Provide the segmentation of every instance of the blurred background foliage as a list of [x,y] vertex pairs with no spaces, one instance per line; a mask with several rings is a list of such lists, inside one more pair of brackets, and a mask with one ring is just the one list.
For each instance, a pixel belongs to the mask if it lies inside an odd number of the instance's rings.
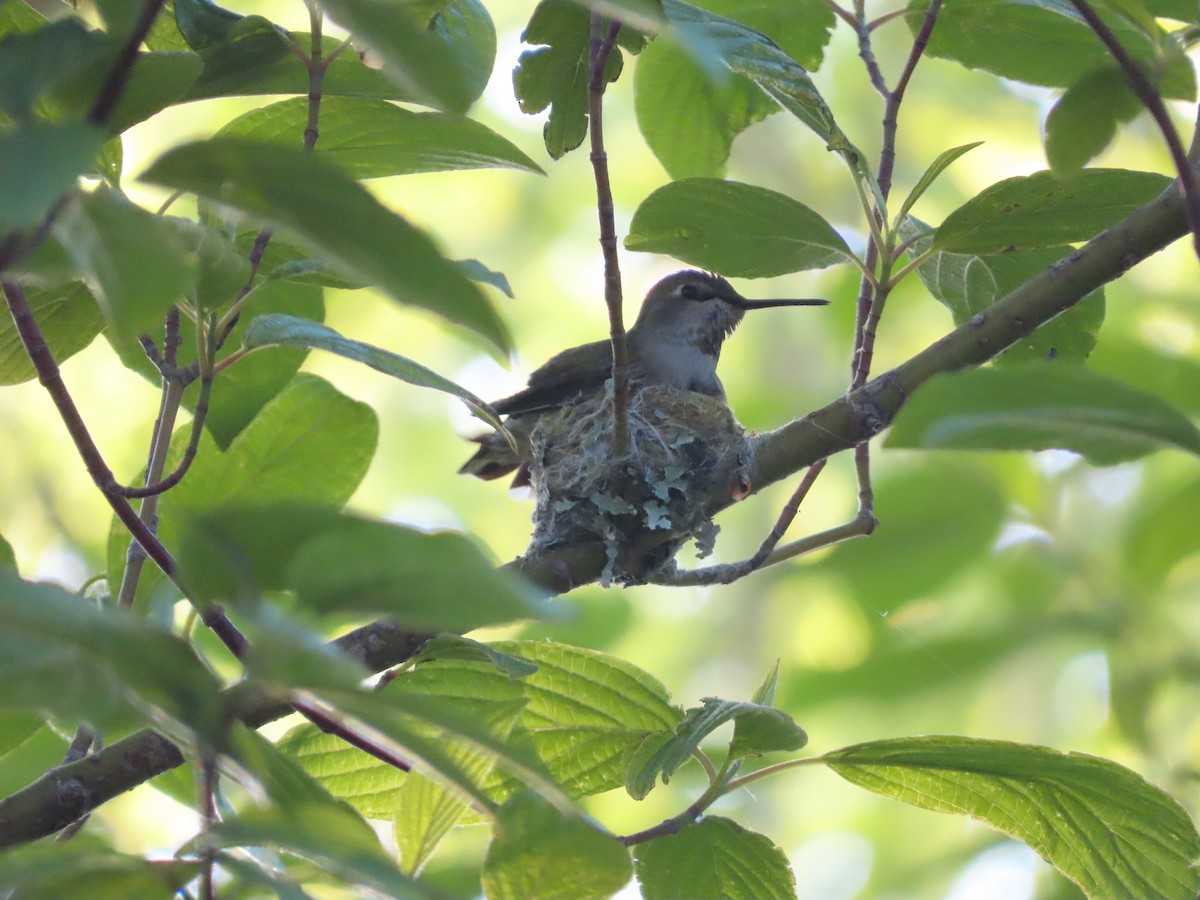
[[[1200,474],[1193,460],[1173,451],[1111,468],[1093,469],[1071,454],[930,454],[876,450],[879,528],[874,536],[764,571],[727,588],[581,588],[559,601],[576,613],[570,621],[497,631],[486,636],[552,637],[617,654],[652,672],[686,706],[705,696],[742,697],[781,659],[779,704],[807,729],[814,754],[857,741],[927,733],[960,733],[1097,753],[1132,767],[1200,813]],[[468,337],[431,318],[355,291],[327,291],[328,323],[342,333],[411,356],[487,398],[503,397],[550,354],[607,332],[591,170],[584,150],[552,163],[541,142],[541,119],[519,113],[510,78],[532,3],[490,2],[501,48],[488,90],[471,114],[510,139],[548,170],[544,177],[506,169],[437,173],[369,182],[377,196],[435,234],[451,257],[476,259],[508,276],[516,299],[495,296],[516,337],[520,355],[504,370]],[[936,816],[867,794],[824,771],[801,769],[723,800],[715,809],[774,839],[790,855],[804,900],[866,898],[1065,898],[1077,895],[1030,851],[962,818]],[[381,414],[380,451],[350,507],[398,522],[471,532],[502,562],[522,552],[529,534],[529,500],[454,474],[480,427],[451,399],[397,382],[328,355],[314,354],[304,365]],[[936,155],[951,146],[984,141],[937,182],[913,212],[933,224],[996,180],[1046,168],[1040,127],[1057,92],[1011,84],[928,57],[919,67],[901,114],[895,193],[901,197]],[[103,569],[110,516],[36,381],[0,391],[0,532],[12,543],[21,572],[75,588]],[[726,349],[721,371],[731,406],[747,428],[767,431],[837,397],[847,381],[856,279],[849,267],[736,285],[748,296],[827,296],[829,310],[771,311],[750,316]],[[1200,413],[1200,342],[1194,259],[1181,241],[1112,285],[1093,369],[1158,393],[1194,416]],[[857,250],[865,244],[857,200],[839,161],[793,119],[777,115],[753,126],[735,142],[728,176],[786,192],[821,212]],[[65,364],[64,375],[111,466],[127,481],[141,469],[158,394],[98,341]],[[261,100],[243,97],[175,107],[126,133],[124,166],[126,190],[152,209],[164,196],[135,179],[166,146],[209,134]],[[607,140],[620,233],[643,197],[670,179],[637,131],[628,70],[607,95]],[[852,34],[840,26],[814,79],[850,139],[873,156],[878,149],[881,102],[869,85]],[[196,827],[189,814],[147,786],[102,808],[97,814],[123,851],[172,846]],[[875,371],[895,365],[951,328],[951,316],[910,277],[891,299],[881,332]],[[588,809],[618,834],[645,827],[681,810],[702,788],[702,773],[688,769],[638,805],[620,791],[588,800]],[[721,515],[717,562],[752,554],[792,487],[780,484]],[[793,528],[816,531],[853,515],[856,485],[845,453],[827,467]],[[1098,165],[1168,172],[1168,158],[1148,120],[1142,116],[1097,160]],[[484,835],[467,828],[431,863],[430,879],[470,892]],[[627,316],[653,281],[681,266],[672,260],[622,252]],[[874,35],[881,66],[894,80],[912,38],[899,18]],[[306,10],[295,0],[240,0],[229,7],[302,29]]]

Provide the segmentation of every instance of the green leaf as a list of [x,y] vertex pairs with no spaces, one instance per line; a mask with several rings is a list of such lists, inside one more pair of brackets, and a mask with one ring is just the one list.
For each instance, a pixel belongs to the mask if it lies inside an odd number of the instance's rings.
[[616,838],[581,817],[566,816],[532,793],[522,791],[509,799],[498,811],[494,834],[483,866],[483,890],[488,900],[606,900],[628,882],[633,873],[629,853]]
[[[285,390],[309,354],[304,349],[281,347],[276,352],[247,355],[223,371],[213,384],[209,413],[204,425],[220,449],[225,450],[270,401]],[[325,316],[321,289],[313,286],[281,281],[259,284],[251,295],[248,309],[263,315],[278,312],[297,315],[309,320],[319,320]],[[244,316],[218,357],[218,362],[237,352],[237,338],[244,334],[250,323]],[[188,408],[194,408],[196,393],[188,391],[184,399]],[[190,326],[180,332],[191,332]]]
[[693,178],[669,183],[650,194],[636,210],[624,245],[630,250],[670,254],[686,262],[730,276],[745,277],[769,277],[805,269],[822,268],[854,258],[843,238],[816,212],[789,197],[761,187],[706,178]]
[[462,636],[446,634],[435,637],[425,643],[411,661],[412,665],[440,660],[453,660],[490,663],[501,672],[510,677],[521,678],[532,674],[538,670],[537,665],[515,655],[502,652],[486,644]]
[[[292,380],[287,389],[270,401],[222,454],[204,434],[196,459],[186,478],[170,492],[171,502],[160,509],[158,536],[169,547],[179,545],[186,523],[196,516],[234,502],[248,507],[291,502],[340,506],[346,502],[362,480],[373,457],[378,435],[376,413],[367,405],[350,399],[319,378],[303,373]],[[109,584],[119,585],[129,536],[114,522],[108,545]],[[190,424],[175,432],[166,470],[178,463],[190,434]],[[147,570],[139,596],[146,596],[159,577]]]
[[339,736],[324,733],[308,722],[292,728],[279,742],[278,748],[301,767],[335,797],[347,801],[365,817],[386,821],[391,820],[395,814],[399,789],[408,777],[405,773],[348,744]]
[[1073,174],[1104,150],[1115,137],[1118,125],[1132,121],[1142,109],[1141,103],[1132,92],[1121,69],[1109,67],[1090,72],[1069,87],[1052,108],[1045,121],[1045,145],[1047,159],[1055,173]]
[[314,159],[298,149],[227,138],[186,144],[166,153],[142,176],[144,180],[204,196],[295,231],[317,253],[342,268],[379,286],[398,300],[428,309],[475,331],[503,353],[512,346],[506,327],[483,294],[440,254],[430,238],[378,203],[362,186],[330,164]]
[[85,124],[72,122],[48,123],[39,121],[22,124],[10,129],[0,130],[0,231],[31,227],[38,224],[58,198],[75,185],[77,177],[86,170],[105,141],[104,133]]
[[249,259],[224,235],[206,225],[187,219],[168,217],[163,220],[173,230],[190,259],[194,260],[196,268],[196,281],[189,297],[199,310],[219,310],[231,304],[237,294],[248,282],[250,275]]
[[292,590],[302,605],[319,615],[358,613],[390,615],[411,629],[463,631],[538,615],[541,611],[536,594],[506,573],[495,569],[474,543],[462,535],[447,532],[429,533],[383,522],[338,515],[328,508],[291,505],[244,506],[240,504],[196,519],[188,527],[178,553],[180,571],[197,594],[211,599],[253,601],[265,591]]
[[[289,242],[285,236],[275,232],[267,245],[259,266],[259,272],[266,276],[265,280],[284,280],[291,283],[351,290],[365,288],[363,281],[349,278],[331,268],[323,259],[315,258],[308,249]],[[236,236],[235,242],[245,255],[249,253],[260,230],[240,230]]]
[[[999,76],[1033,84],[1056,87],[1067,87],[1092,71],[1112,66],[1110,56],[1071,4],[1065,0],[962,0],[940,10],[926,52],[936,57],[954,60],[970,68],[981,68]],[[1161,77],[1165,95],[1190,99],[1194,91],[1195,79],[1187,74],[1178,54],[1163,54],[1160,48],[1170,45],[1162,28],[1148,34],[1124,18],[1101,11],[1101,15],[1129,54],[1146,67],[1152,78]],[[927,0],[912,0],[905,19],[914,35],[918,32],[929,4]]]
[[[315,149],[316,156],[334,163],[356,180],[422,172],[498,167],[541,173],[541,168],[509,141],[477,121],[436,112],[416,113],[386,101],[369,98],[329,97],[322,100],[320,115],[320,138]],[[308,98],[296,97],[254,109],[231,121],[218,132],[218,136],[294,144],[307,125]]]
[[947,150],[940,154],[929,166],[917,182],[903,203],[895,218],[895,222],[903,222],[914,204],[944,171],[959,158],[984,143],[980,141],[964,145]]
[[546,763],[552,776],[573,796],[585,796],[623,786],[624,754],[651,734],[672,733],[681,719],[681,711],[670,704],[668,695],[660,682],[638,667],[611,655],[549,641],[500,641],[492,644],[495,649],[524,658],[539,668],[521,681],[529,701],[519,724],[529,735],[536,752]]
[[77,841],[71,844],[41,844],[8,850],[0,859],[0,890],[9,891],[15,889],[24,900],[54,900],[65,897],[86,897],[90,900],[126,900],[131,897],[145,898],[174,896],[199,874],[200,863],[192,861],[153,861],[134,856],[121,854]]
[[1082,367],[1045,363],[968,371],[934,377],[905,405],[885,442],[885,446],[934,449],[1023,450],[1068,449],[1082,454],[1096,465],[1109,465],[1137,458],[1168,447],[1200,454],[1200,433],[1187,417],[1159,398],[1095,374]]
[[817,0],[699,0],[691,5],[723,17],[737,21],[767,37],[795,61],[807,69],[814,71],[819,68],[824,58],[824,50],[830,39],[836,20],[833,10],[826,4]]
[[174,0],[174,15],[177,28],[189,47],[195,50],[202,50],[222,44],[230,38],[230,31],[245,17],[221,7],[209,0]]
[[749,126],[778,110],[778,105],[751,81],[741,76],[732,76],[723,83],[714,83],[695,60],[678,47],[664,41],[655,41],[641,54],[634,78],[636,114],[639,128],[648,145],[671,176],[676,179],[693,176],[719,176],[723,174],[734,138]]
[[[579,146],[587,133],[587,107],[589,68],[589,30],[590,16],[587,10],[567,0],[542,0],[535,9],[521,38],[522,42],[537,47],[521,54],[513,74],[514,89],[521,111],[536,115],[549,107],[550,113],[543,131],[544,142],[550,157],[557,159]],[[645,40],[628,29],[622,29],[618,37],[618,45],[607,60],[604,77],[606,83],[616,82],[623,68],[622,46],[636,54]]]
[[[143,52],[138,55],[128,81],[117,104],[103,126],[108,136],[114,136],[182,99],[201,74],[203,63],[197,54],[186,52]],[[62,114],[82,117],[91,109],[112,65],[111,59],[101,58],[91,62],[74,78],[62,84],[52,95],[53,102]]]
[[[672,25],[671,35],[703,66],[711,67],[717,59],[733,72],[751,79],[821,137],[830,149],[843,154],[856,153],[834,121],[833,115],[804,69],[768,38],[745,25],[676,0],[664,0],[663,8]],[[819,21],[826,22],[827,11],[819,14]]]
[[0,35],[5,35],[17,32],[31,32],[47,24],[46,18],[40,13],[24,2],[0,2]]
[[384,851],[370,827],[348,807],[321,804],[312,806],[292,805],[285,809],[253,807],[215,824],[202,838],[217,847],[268,847],[315,861],[337,877],[352,884],[360,884],[400,900],[427,900],[429,894],[420,886],[403,875]]
[[1200,481],[1190,478],[1182,481],[1173,480],[1164,488],[1152,491],[1148,486],[1144,487],[1124,532],[1125,539],[1120,543],[1128,565],[1138,579],[1137,583],[1148,587],[1161,585],[1180,562],[1200,551],[1200,534],[1194,526],[1193,504],[1200,499]]
[[767,838],[743,828],[727,818],[710,816],[676,834],[643,843],[635,849],[637,877],[645,900],[793,900],[796,896],[795,877],[782,850]]
[[[86,287],[77,281],[50,288],[27,288],[26,295],[30,308],[57,363],[61,363],[89,345],[104,326],[104,317]],[[0,321],[0,385],[18,384],[36,377],[36,372],[26,353],[10,316],[5,315]]]
[[[437,697],[440,703],[456,704],[477,717],[486,730],[502,741],[508,740],[526,703],[522,685],[512,678],[496,679],[494,670],[461,667],[451,670],[424,666],[406,672],[398,680],[393,689],[420,696]],[[432,780],[414,773],[406,778],[397,792],[393,817],[395,836],[403,868],[410,873],[418,872],[443,838],[468,810],[463,799]],[[449,753],[476,783],[483,783],[496,766],[496,755],[454,740],[453,732],[443,730],[441,738],[449,743]],[[455,641],[455,637],[447,636],[434,640]],[[475,703],[473,710],[464,700]],[[491,649],[475,643],[478,648]]]
[[638,758],[636,767],[631,766],[626,773],[626,788],[633,799],[642,799],[652,790],[659,774],[665,784],[682,763],[688,760],[706,737],[723,724],[732,720],[750,719],[731,746],[731,756],[740,757],[756,755],[773,750],[796,750],[807,744],[807,735],[787,714],[779,710],[753,703],[702,697],[702,706],[690,708],[676,728],[674,736],[645,758]]
[[[982,256],[936,251],[917,267],[917,274],[933,296],[950,310],[956,325],[963,325],[974,316],[986,313],[993,304],[1072,252],[1070,245]],[[1081,362],[1087,359],[1097,344],[1098,333],[1105,319],[1106,305],[1104,290],[1099,289],[1007,349],[996,358],[996,363],[1002,365],[1057,359],[1062,361]],[[912,247],[912,254],[923,254],[933,242],[928,238],[923,238]]]
[[56,234],[78,268],[92,286],[111,326],[106,335],[118,345],[135,346],[139,335],[159,331],[168,308],[187,293],[194,283],[194,267],[174,229],[162,219],[134,205],[115,192],[103,187],[87,195],[60,215],[55,224]]
[[1171,181],[1165,175],[1114,169],[1088,169],[1070,177],[1061,177],[1047,171],[1007,179],[988,188],[949,215],[935,233],[934,247],[956,253],[995,254],[1088,240],[1160,194]]
[[29,117],[37,100],[58,85],[75,78],[79,70],[96,58],[107,55],[113,43],[100,32],[89,30],[78,18],[65,18],[29,32],[13,31],[0,39],[0,110],[13,119],[25,119]]
[[[1007,505],[992,472],[968,459],[913,464],[882,474],[875,482],[875,507],[881,522],[870,540],[838,544],[820,565],[847,583],[850,594],[869,609],[891,611],[911,600],[932,594],[992,550],[1007,515]],[[928,553],[929,546],[937,546],[937,553]]]
[[484,401],[465,389],[410,359],[362,342],[347,339],[332,329],[319,323],[284,314],[272,314],[258,317],[251,322],[243,336],[243,349],[250,350],[279,345],[303,348],[319,349],[360,362],[375,370],[417,386],[435,389],[459,398],[481,419],[503,433],[507,433],[500,416]]
[[8,710],[4,716],[4,752],[0,759],[0,791],[6,797],[28,786],[51,769],[61,765],[67,748],[67,740],[53,727],[43,723],[45,716],[41,714]]
[[320,4],[332,19],[347,29],[360,45],[370,50],[382,64],[384,72],[416,102],[458,113],[464,112],[472,101],[463,64],[451,48],[427,32],[426,27],[429,23],[416,21],[407,10],[385,0],[320,0]]
[[218,681],[195,657],[187,643],[155,623],[118,609],[101,610],[91,603],[52,585],[23,582],[9,569],[0,566],[0,630],[5,645],[0,670],[3,702],[11,706],[47,710],[103,723],[110,711],[120,716],[133,706],[159,710],[196,731],[205,740],[219,745],[224,724]]
[[951,736],[930,736],[864,743],[839,750],[822,757],[835,772],[860,787],[925,809],[970,815],[1029,845],[1093,898],[1152,897],[1168,900],[1193,900],[1200,889],[1200,873],[1193,864],[1200,855],[1200,837],[1186,812],[1172,797],[1114,762],[1078,753],[1065,754],[1043,747]]
[[17,569],[15,555],[10,544],[0,535],[0,566],[6,566],[15,572]]
[[464,275],[474,281],[491,286],[499,290],[511,299],[515,296],[510,284],[504,274],[490,269],[477,260],[471,259],[456,260],[455,264]]
[[734,735],[729,748],[730,759],[736,759],[761,755],[768,752],[798,750],[807,743],[807,735],[792,719],[790,715],[773,707],[779,671],[779,661],[772,668],[750,701],[758,707],[736,716],[734,720]]

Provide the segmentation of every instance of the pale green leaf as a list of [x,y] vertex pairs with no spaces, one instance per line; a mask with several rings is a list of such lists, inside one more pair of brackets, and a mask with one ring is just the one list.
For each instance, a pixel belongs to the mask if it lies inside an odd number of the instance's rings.
[[1178,802],[1131,771],[1111,761],[1078,753],[1063,753],[1042,747],[954,736],[926,736],[873,742],[840,749],[821,758],[837,773],[858,786],[927,810],[970,815],[1029,845],[1092,898],[1160,898],[1164,900],[1194,900],[1200,887],[1200,872],[1194,864],[1200,856],[1200,837],[1187,813]]
[[[81,282],[71,282],[45,289],[26,288],[26,299],[56,362],[60,364],[90,344],[104,326],[104,317],[88,290]],[[36,372],[26,353],[10,316],[6,315],[0,319],[0,385],[16,384],[36,377]]]
[[1040,363],[995,369],[983,369],[938,376],[922,387],[901,411],[884,445],[894,447],[921,447],[927,449],[1011,450],[1069,449],[1082,454],[1096,465],[1109,465],[1137,458],[1160,449],[1173,448],[1200,454],[1200,433],[1187,417],[1159,398],[1069,364]]

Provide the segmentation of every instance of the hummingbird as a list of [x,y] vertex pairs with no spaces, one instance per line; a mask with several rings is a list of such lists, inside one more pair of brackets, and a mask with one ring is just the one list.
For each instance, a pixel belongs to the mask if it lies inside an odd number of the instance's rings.
[[[705,394],[725,402],[725,391],[716,371],[722,345],[740,323],[746,311],[771,307],[827,305],[827,299],[786,299],[750,300],[740,295],[725,278],[704,271],[686,270],[667,276],[655,284],[646,295],[634,325],[626,332],[631,385],[658,385]],[[528,436],[540,414],[569,405],[601,392],[612,371],[612,344],[608,339],[567,349],[556,355],[531,374],[526,388],[492,404],[528,455]],[[483,446],[458,471],[491,481],[519,469],[513,487],[528,484],[527,459],[513,450],[499,434],[490,434],[476,440]]]

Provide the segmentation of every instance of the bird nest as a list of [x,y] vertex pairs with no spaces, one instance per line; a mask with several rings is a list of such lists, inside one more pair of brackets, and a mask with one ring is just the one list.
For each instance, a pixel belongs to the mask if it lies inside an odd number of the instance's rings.
[[648,386],[631,394],[628,415],[629,453],[614,457],[612,398],[598,397],[543,415],[531,434],[533,456],[530,472],[536,498],[532,551],[600,538],[609,554],[603,583],[644,581],[658,567],[670,562],[686,540],[695,539],[700,557],[710,553],[718,530],[708,513],[719,497],[740,499],[751,490],[746,474],[749,456],[745,432],[721,399],[663,386]]

